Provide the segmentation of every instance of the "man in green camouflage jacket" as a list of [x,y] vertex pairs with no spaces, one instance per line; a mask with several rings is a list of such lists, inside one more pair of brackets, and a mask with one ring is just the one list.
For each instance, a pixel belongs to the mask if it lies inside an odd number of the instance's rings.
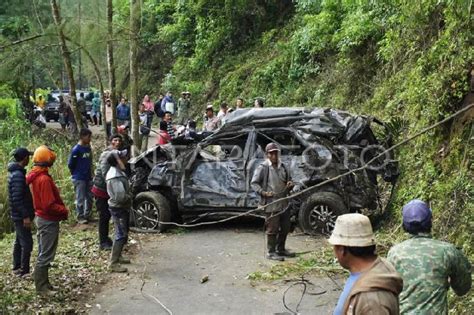
[[461,296],[467,293],[471,287],[471,266],[467,258],[452,244],[431,238],[432,215],[431,210],[427,204],[420,200],[412,200],[403,207],[403,227],[405,231],[411,234],[411,238],[393,247],[388,254],[388,259],[403,278],[403,290],[400,295],[400,314],[448,314],[447,292],[450,286],[457,295]]

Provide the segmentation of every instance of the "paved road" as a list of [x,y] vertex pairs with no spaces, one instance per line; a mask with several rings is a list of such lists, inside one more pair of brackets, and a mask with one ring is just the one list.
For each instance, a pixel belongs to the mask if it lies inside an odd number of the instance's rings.
[[[151,235],[141,236],[142,250],[134,258],[128,275],[111,275],[109,281],[89,304],[92,304],[91,314],[167,314],[152,297],[141,295],[142,278],[146,279],[143,292],[157,298],[175,314],[292,314],[285,310],[282,301],[283,294],[290,284],[282,281],[252,283],[246,276],[251,272],[268,270],[273,263],[264,259],[264,240],[260,222],[254,223],[241,222],[189,231],[179,234]],[[328,290],[321,296],[305,295],[300,307],[300,314],[332,314],[339,293],[330,279],[311,276],[307,278],[314,284],[308,286],[308,293]],[[299,252],[304,252],[315,249],[321,244],[321,240],[311,239],[301,234],[289,238],[289,247]],[[300,287],[293,287],[287,297],[288,303],[294,308],[300,297],[302,292]],[[207,275],[210,280],[201,284],[201,279]]]

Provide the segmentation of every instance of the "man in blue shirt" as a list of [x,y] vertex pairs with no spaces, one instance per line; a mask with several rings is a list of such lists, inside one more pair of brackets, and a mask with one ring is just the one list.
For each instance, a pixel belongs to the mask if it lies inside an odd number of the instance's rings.
[[358,315],[374,314],[399,315],[399,304],[398,297],[403,287],[403,281],[394,268],[387,260],[377,257],[375,239],[369,218],[361,214],[355,213],[349,213],[338,217],[328,242],[333,245],[334,253],[340,265],[349,271],[350,275],[346,282],[333,314],[338,315],[343,315],[347,314]]
[[121,98],[121,100],[119,104],[116,109],[117,115],[117,125],[124,125],[129,124],[130,118],[130,108],[125,98]]
[[91,190],[92,186],[92,153],[90,144],[92,133],[89,129],[82,129],[80,132],[80,140],[72,149],[68,162],[68,166],[70,170],[75,191],[75,200],[77,219],[79,224],[87,224],[92,211],[92,194]]

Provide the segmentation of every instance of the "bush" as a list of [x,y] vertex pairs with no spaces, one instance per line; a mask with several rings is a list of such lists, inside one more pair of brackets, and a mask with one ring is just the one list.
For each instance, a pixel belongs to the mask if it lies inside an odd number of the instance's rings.
[[[43,144],[50,146],[57,153],[57,159],[54,166],[51,168],[50,173],[54,179],[68,208],[73,209],[74,200],[73,195],[73,189],[68,168],[67,167],[67,161],[72,144],[66,136],[51,130],[41,130],[33,132],[30,124],[23,120],[15,118],[6,121],[4,120],[0,121],[0,178],[7,179],[7,166],[11,159],[11,155],[15,148],[22,146],[26,147],[32,151],[37,147]],[[0,238],[6,232],[11,232],[10,212],[8,202],[8,195],[7,180],[0,181]]]
[[10,98],[0,98],[0,120],[6,120],[13,117],[16,117],[18,113],[18,104],[16,99]]

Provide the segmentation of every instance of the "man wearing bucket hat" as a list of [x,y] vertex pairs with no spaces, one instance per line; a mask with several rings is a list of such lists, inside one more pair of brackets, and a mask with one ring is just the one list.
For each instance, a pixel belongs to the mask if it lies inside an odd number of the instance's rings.
[[403,207],[402,212],[404,230],[410,234],[411,238],[393,247],[388,254],[388,259],[401,275],[404,281],[404,288],[400,296],[400,312],[407,314],[448,314],[447,293],[450,286],[456,294],[460,296],[465,294],[470,290],[472,282],[471,275],[471,266],[467,258],[452,244],[432,239],[430,234],[432,225],[432,212],[428,204],[420,200],[412,200]]
[[399,314],[399,307],[398,298],[403,286],[403,281],[389,262],[377,256],[375,252],[376,246],[371,224],[369,218],[361,214],[353,213],[339,216],[336,221],[332,234],[328,241],[334,248],[335,256],[342,267],[349,270],[350,275],[339,298],[334,315],[351,314],[383,314],[392,315]]
[[[280,147],[275,143],[269,143],[266,147],[265,151],[267,156],[267,160],[258,166],[252,178],[251,184],[254,191],[261,196],[260,205],[265,205],[279,199],[287,196],[294,185],[291,179],[291,175],[287,167],[280,159]],[[271,260],[283,261],[285,257],[295,257],[295,254],[286,249],[286,240],[291,228],[290,215],[290,211],[288,208],[288,201],[284,200],[268,206],[264,209],[267,216],[265,224],[265,229],[267,237],[267,253],[266,257]]]
[[177,103],[178,115],[178,123],[184,125],[186,124],[186,122],[189,118],[189,110],[191,106],[190,103],[191,93],[187,91],[185,91],[181,93],[181,97],[179,98]]
[[54,163],[56,159],[56,154],[44,144],[36,149],[33,155],[33,162],[34,166],[26,178],[27,183],[30,187],[33,199],[33,203],[35,211],[39,252],[34,271],[34,280],[37,293],[43,295],[50,295],[54,290],[49,281],[48,272],[51,263],[55,256],[59,238],[59,221],[68,219],[68,211],[61,197],[58,189],[49,173],[49,169]]

